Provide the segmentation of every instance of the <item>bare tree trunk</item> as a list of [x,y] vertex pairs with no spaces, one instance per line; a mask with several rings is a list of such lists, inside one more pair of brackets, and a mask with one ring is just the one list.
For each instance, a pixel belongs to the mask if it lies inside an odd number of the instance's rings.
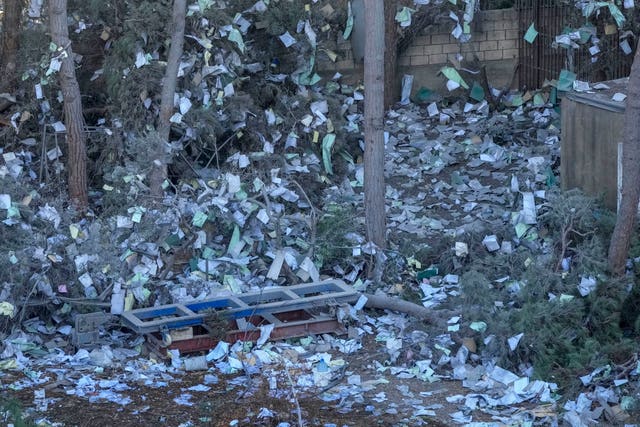
[[384,1],[385,28],[385,37],[384,42],[385,46],[384,61],[384,107],[389,109],[399,98],[399,85],[397,79],[398,34],[397,31],[395,17],[397,10],[397,1]]
[[365,43],[364,73],[365,91],[365,106],[364,110],[365,118],[364,186],[365,212],[367,239],[384,249],[386,242],[385,197],[384,163],[384,32],[384,6],[382,1],[376,0],[365,0],[365,26],[376,31],[367,31]]
[[0,75],[2,78],[0,81],[0,93],[10,91],[16,82],[17,58],[17,52],[19,48],[19,39],[21,29],[23,5],[23,0],[4,0],[3,4],[2,27],[2,32],[0,35]]
[[64,101],[64,108],[66,135],[68,146],[68,189],[71,202],[79,211],[84,212],[88,206],[88,198],[86,164],[86,140],[80,90],[76,76],[71,43],[68,33],[67,16],[67,0],[49,0],[49,11],[51,38],[56,45],[65,51],[61,59],[62,63],[59,73],[59,79]]
[[637,217],[640,194],[640,48],[637,47],[629,78],[627,93],[623,132],[623,152],[622,167],[623,171],[621,199],[614,231],[610,242],[608,258],[609,268],[614,275],[624,274],[626,260]]
[[163,191],[162,184],[167,178],[167,165],[168,161],[166,151],[164,147],[169,142],[170,134],[170,119],[174,112],[174,97],[176,89],[180,58],[183,52],[186,9],[186,0],[174,0],[173,6],[172,23],[173,30],[171,40],[171,45],[168,56],[161,97],[161,104],[158,128],[159,138],[155,140],[156,146],[152,148],[154,155],[154,162],[150,176],[150,185],[151,195],[155,197],[162,197]]

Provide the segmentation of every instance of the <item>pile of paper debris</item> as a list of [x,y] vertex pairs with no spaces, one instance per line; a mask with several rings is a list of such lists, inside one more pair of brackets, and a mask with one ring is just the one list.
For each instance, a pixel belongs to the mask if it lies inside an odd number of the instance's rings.
[[[605,367],[581,379],[587,390],[565,405],[565,416],[551,410],[515,411],[522,402],[553,404],[559,400],[557,385],[534,379],[531,365],[504,369],[493,355],[480,349],[498,341],[515,355],[529,338],[526,329],[505,335],[483,335],[491,319],[469,318],[465,312],[447,318],[446,330],[426,332],[398,313],[374,317],[356,308],[341,308],[338,317],[352,328],[348,339],[325,335],[284,343],[270,342],[268,333],[255,345],[222,342],[200,359],[171,352],[171,367],[140,355],[141,338],[107,327],[102,331],[107,344],[93,349],[70,349],[74,315],[91,310],[106,310],[116,314],[134,308],[205,299],[213,295],[237,294],[333,276],[343,279],[359,291],[403,294],[408,290],[416,292],[422,305],[431,308],[458,304],[465,264],[471,259],[526,252],[529,260],[548,260],[552,248],[538,224],[556,182],[559,142],[558,115],[541,94],[508,95],[505,111],[491,114],[486,101],[420,106],[409,103],[389,111],[386,120],[386,175],[390,250],[384,253],[402,271],[387,274],[387,287],[377,290],[366,278],[366,264],[376,249],[367,243],[361,229],[363,176],[361,157],[362,88],[343,83],[339,75],[324,83],[312,66],[321,52],[331,58],[331,51],[318,47],[319,39],[344,37],[344,33],[316,31],[308,18],[278,36],[285,50],[300,48],[301,67],[280,73],[281,61],[245,61],[253,55],[245,36],[267,10],[267,2],[259,1],[219,28],[211,28],[202,16],[203,35],[189,37],[199,46],[181,66],[181,75],[194,77],[177,97],[178,111],[171,122],[186,135],[174,147],[194,173],[192,178],[175,181],[173,191],[157,206],[146,204],[144,178],[133,163],[112,169],[94,200],[103,213],[77,220],[46,187],[36,185],[38,168],[62,172],[61,151],[55,146],[36,164],[38,146],[32,137],[2,152],[0,210],[5,214],[0,233],[8,248],[0,263],[0,329],[1,333],[0,378],[19,368],[28,377],[2,384],[2,390],[35,389],[34,407],[43,412],[51,401],[42,387],[53,374],[63,377],[75,368],[86,373],[64,393],[129,405],[128,384],[141,381],[159,387],[185,369],[209,369],[200,386],[175,399],[176,405],[193,405],[191,397],[224,374],[264,375],[275,398],[289,392],[292,382],[300,392],[318,393],[325,400],[340,403],[346,413],[353,404],[365,402],[372,414],[397,414],[399,419],[425,423],[441,409],[429,403],[431,397],[402,387],[408,378],[428,382],[444,379],[459,380],[468,392],[445,398],[460,409],[449,414],[451,422],[473,426],[476,414],[488,414],[499,422],[550,425],[563,416],[571,426],[587,425],[594,420],[621,420],[636,403],[630,384],[637,383],[638,365],[632,363],[615,382]],[[223,152],[219,146],[206,159],[183,156],[189,146],[203,136],[193,111],[214,106],[216,122],[224,124],[223,134],[238,147],[249,134],[249,150]],[[549,301],[565,303],[589,295],[598,287],[595,276],[569,274],[575,263],[566,255],[560,263],[574,294],[544,295]],[[348,367],[347,356],[359,351],[366,337],[373,337],[382,350],[373,363],[375,376],[366,380]],[[513,299],[490,302],[493,310],[511,309],[526,283],[503,273],[482,285],[504,289]],[[282,93],[267,103],[251,101],[250,108],[225,108],[241,101],[247,75],[254,90],[266,81]],[[441,241],[449,245],[439,254],[453,261],[431,266],[435,256],[420,258],[415,253]],[[342,241],[341,257],[318,257],[323,250],[335,250],[335,240],[322,240],[319,229],[333,228]],[[398,389],[408,404],[388,400],[382,385],[393,378],[401,380]],[[156,53],[139,51],[134,67],[147,68]],[[118,369],[123,375],[107,381],[94,376],[108,367]],[[189,10],[193,16],[204,12],[215,2],[200,1]],[[120,121],[97,126],[105,135],[118,130]],[[336,16],[324,5],[322,29]],[[139,94],[146,109],[154,103],[148,93]],[[229,44],[226,49],[214,47],[213,39]],[[458,332],[475,331],[472,339]],[[63,130],[55,120],[53,131]]]

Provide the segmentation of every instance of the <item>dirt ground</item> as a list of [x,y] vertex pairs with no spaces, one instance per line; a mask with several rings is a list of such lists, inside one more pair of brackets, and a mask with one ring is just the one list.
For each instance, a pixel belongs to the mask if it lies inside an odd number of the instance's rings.
[[[165,425],[170,426],[188,425],[199,426],[275,426],[282,422],[298,425],[298,412],[295,400],[291,394],[286,398],[278,398],[273,395],[265,381],[260,378],[253,378],[242,385],[231,385],[226,378],[206,392],[194,393],[193,406],[176,405],[172,400],[189,387],[202,383],[204,373],[188,373],[182,378],[161,389],[134,385],[129,393],[133,401],[125,406],[108,402],[92,403],[86,399],[73,396],[66,396],[63,389],[55,387],[47,391],[47,395],[56,398],[56,402],[49,405],[47,410],[37,414],[65,426],[104,426],[115,425],[124,427]],[[339,425],[355,426],[376,425],[387,426],[394,425],[410,414],[381,414],[368,411],[365,404],[357,404],[345,411],[336,402],[327,403],[312,395],[302,394],[298,399],[301,416],[306,426],[320,426],[333,423]],[[450,394],[449,386],[454,384],[426,385],[425,390],[434,388],[434,395]],[[449,425],[443,415],[424,419],[425,425],[444,426]],[[33,391],[24,391],[14,395],[25,405],[30,405],[33,400]],[[268,409],[274,415],[270,417],[261,417],[262,408]],[[445,421],[438,421],[440,417]]]
[[[342,374],[336,377],[322,390],[304,390],[292,387],[290,378],[295,378],[296,372],[279,372],[276,387],[263,375],[221,375],[214,370],[185,372],[168,379],[163,387],[125,381],[122,370],[106,370],[101,374],[92,373],[91,366],[82,371],[62,367],[50,367],[50,371],[66,368],[66,377],[41,384],[37,390],[28,388],[17,391],[6,391],[0,394],[5,401],[12,399],[18,400],[30,421],[44,419],[56,426],[117,426],[121,427],[148,426],[276,426],[280,425],[329,426],[448,426],[454,424],[449,414],[460,411],[462,403],[450,403],[445,399],[450,396],[468,394],[469,390],[462,387],[461,382],[444,379],[431,383],[414,378],[402,379],[387,372],[380,373],[374,362],[384,358],[384,348],[371,337],[363,342],[364,347],[355,353],[339,355],[347,362]],[[119,392],[132,400],[124,405],[107,401],[90,395],[83,397],[68,395],[67,391],[84,376],[90,374],[95,381],[119,379],[128,387]],[[360,374],[361,384],[372,384],[370,388],[357,396],[348,395],[329,401],[320,398],[332,392],[331,388],[346,383],[352,374]],[[24,378],[24,372],[6,370],[1,382],[8,384]],[[492,421],[491,414],[474,411],[473,421]],[[416,404],[434,411],[428,415],[414,415]],[[518,408],[509,408],[509,412],[535,409],[526,404]],[[191,395],[187,403],[178,403],[174,400],[185,396],[186,392]],[[43,389],[48,402],[44,405],[38,403],[38,397],[42,398]],[[218,382],[207,381],[216,375]],[[191,387],[201,387],[199,391],[191,391]],[[201,388],[206,383],[209,389]]]

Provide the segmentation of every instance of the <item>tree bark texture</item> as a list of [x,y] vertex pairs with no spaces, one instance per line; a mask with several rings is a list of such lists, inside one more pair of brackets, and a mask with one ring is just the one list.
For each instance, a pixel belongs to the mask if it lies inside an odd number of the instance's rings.
[[84,130],[84,121],[82,109],[80,89],[76,76],[72,48],[68,33],[67,16],[67,0],[49,0],[49,11],[51,38],[56,45],[64,50],[61,60],[61,66],[58,76],[63,96],[66,133],[66,138],[68,146],[68,186],[69,196],[73,205],[83,213],[88,206],[88,198],[86,164],[86,136]]
[[367,31],[365,43],[364,73],[365,91],[364,126],[365,136],[364,169],[365,215],[367,239],[382,248],[386,246],[386,236],[385,190],[384,167],[384,35],[384,6],[381,0],[365,0],[365,23],[367,28],[376,29],[376,31]]
[[17,54],[19,47],[19,43],[22,19],[22,13],[24,5],[23,0],[3,0],[2,30],[0,37],[0,76],[3,76],[0,80],[0,93],[5,92],[11,92],[17,80]]
[[158,130],[159,138],[153,140],[155,145],[152,149],[154,156],[154,162],[150,176],[150,188],[152,197],[162,197],[163,192],[162,185],[167,178],[167,166],[168,162],[165,145],[169,143],[171,125],[170,120],[174,112],[174,99],[177,83],[177,77],[180,61],[183,51],[185,24],[186,10],[187,4],[186,0],[174,0],[172,18],[172,26],[173,30],[171,38],[171,44],[167,60],[167,65],[163,82]]
[[399,100],[399,84],[397,80],[398,39],[397,24],[395,20],[395,16],[397,11],[397,1],[384,1],[385,28],[385,38],[384,42],[385,46],[384,63],[384,107],[389,108]]
[[408,301],[386,295],[372,294],[362,294],[367,298],[366,307],[396,311],[407,314],[430,323],[435,324],[440,323],[446,326],[446,321],[442,322],[438,322],[437,318],[434,314],[433,311],[425,307]]
[[608,260],[610,269],[613,274],[619,275],[624,273],[627,256],[638,213],[638,204],[640,197],[640,49],[636,49],[628,84],[623,132],[623,149],[622,170],[623,168],[621,199],[616,222],[609,248]]

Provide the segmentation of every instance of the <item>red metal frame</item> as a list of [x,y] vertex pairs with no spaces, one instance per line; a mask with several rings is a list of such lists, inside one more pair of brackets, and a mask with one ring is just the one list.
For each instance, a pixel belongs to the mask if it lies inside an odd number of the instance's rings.
[[[272,314],[281,322],[275,325],[270,335],[270,340],[279,340],[318,334],[331,333],[343,335],[348,331],[334,318],[325,316],[315,316],[304,310],[294,310],[290,311]],[[181,354],[185,354],[209,350],[215,347],[219,342],[220,338],[214,338],[204,326],[196,325],[194,329],[194,334],[193,338],[175,341],[168,345],[164,344],[160,333],[155,332],[146,335],[148,344],[151,350],[161,355],[166,354],[166,350],[175,349],[179,350]],[[259,329],[243,330],[238,329],[237,319],[233,319],[228,322],[228,330],[225,341],[232,343],[239,341],[257,341],[262,333]],[[244,319],[256,327],[271,324],[266,319],[258,315],[254,315]]]

